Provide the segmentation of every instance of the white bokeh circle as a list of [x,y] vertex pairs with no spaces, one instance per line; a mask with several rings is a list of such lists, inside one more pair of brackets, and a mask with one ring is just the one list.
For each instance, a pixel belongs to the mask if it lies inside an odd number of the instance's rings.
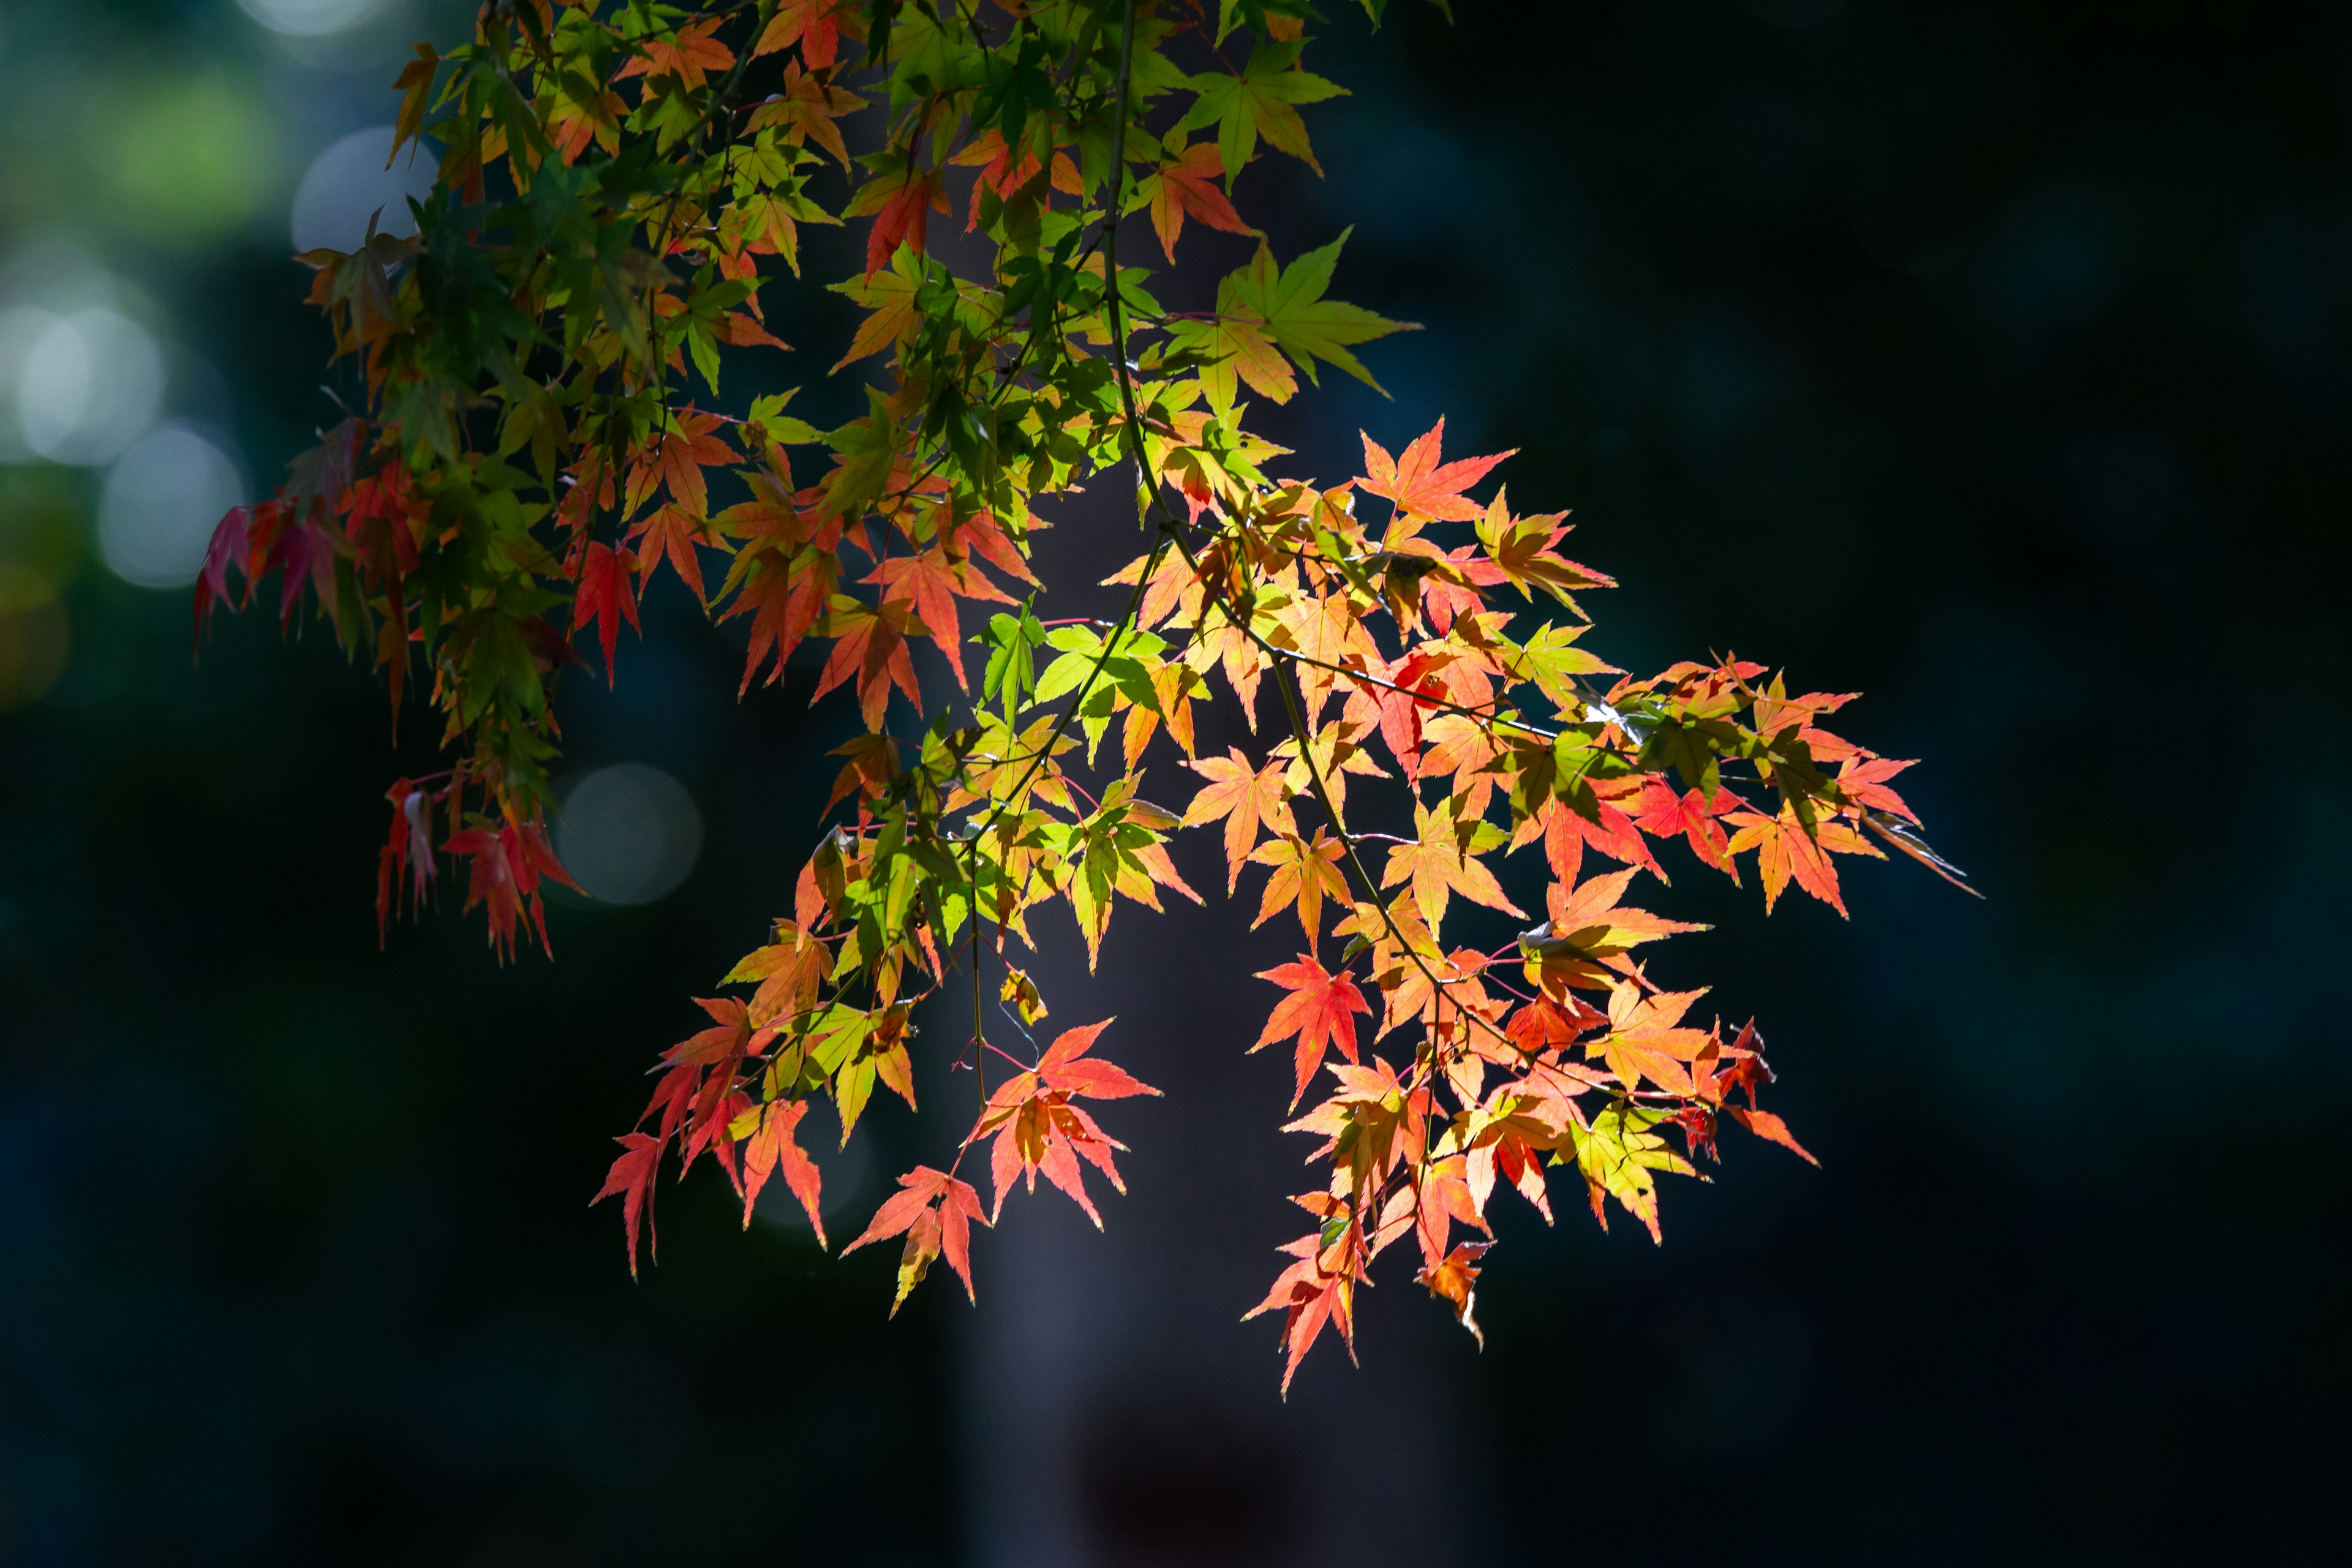
[[63,463],[88,467],[106,463],[141,436],[153,420],[164,390],[165,368],[160,346],[143,328],[113,310],[92,305],[63,314],[28,305],[0,314],[0,416],[8,426],[0,447]]
[[237,0],[239,6],[255,20],[276,33],[300,37],[319,37],[344,31],[366,20],[383,9],[388,0]]
[[408,148],[386,168],[396,131],[388,123],[354,132],[334,142],[313,160],[297,186],[289,218],[290,234],[297,252],[324,247],[348,253],[358,248],[365,237],[371,215],[376,215],[377,233],[406,237],[416,230],[406,202],[412,195],[422,202],[431,192],[438,163],[423,149]]
[[673,891],[691,873],[698,858],[703,834],[700,815],[684,786],[669,774],[641,763],[622,763],[596,770],[579,781],[563,796],[555,824],[556,852],[569,872],[593,896],[606,902],[626,905],[651,903]]
[[97,533],[102,560],[116,575],[138,586],[155,589],[184,588],[196,579],[215,530],[225,512],[247,500],[245,479],[236,458],[222,444],[194,426],[175,422],[158,426],[131,446],[110,467],[100,496]]

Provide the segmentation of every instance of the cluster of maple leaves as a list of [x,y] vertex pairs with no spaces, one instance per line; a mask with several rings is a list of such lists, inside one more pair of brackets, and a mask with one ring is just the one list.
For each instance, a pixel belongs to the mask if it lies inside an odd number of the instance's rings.
[[[301,258],[369,396],[265,501],[224,519],[196,591],[197,623],[277,574],[283,617],[312,601],[386,675],[396,714],[422,661],[452,766],[392,784],[378,921],[425,900],[450,858],[503,955],[521,930],[545,945],[544,884],[569,881],[544,837],[555,685],[591,652],[611,679],[624,626],[665,564],[715,618],[749,618],[743,686],[777,679],[803,643],[823,653],[815,696],[853,691],[867,732],[850,745],[786,915],[701,1005],[711,1025],[665,1052],[654,1093],[597,1196],[620,1198],[632,1269],[661,1172],[712,1157],[751,1208],[779,1174],[823,1237],[821,1171],[798,1141],[812,1105],[829,1100],[845,1147],[878,1083],[913,1106],[914,1010],[969,979],[979,1109],[951,1159],[909,1172],[850,1247],[900,1239],[899,1303],[941,1256],[971,1290],[970,1232],[1041,1173],[1099,1223],[1085,1167],[1120,1187],[1114,1141],[1086,1102],[1157,1092],[1093,1052],[1108,1022],[1029,1043],[1048,1005],[1010,954],[1042,908],[1066,907],[1095,960],[1118,902],[1198,897],[1168,853],[1173,831],[1219,826],[1232,891],[1263,870],[1256,922],[1295,917],[1302,937],[1255,1048],[1286,1046],[1328,1181],[1297,1200],[1313,1220],[1259,1311],[1284,1311],[1285,1384],[1327,1323],[1352,1345],[1353,1290],[1381,1250],[1412,1234],[1424,1283],[1469,1325],[1498,1178],[1549,1217],[1546,1167],[1573,1167],[1601,1219],[1612,1200],[1657,1234],[1655,1177],[1710,1153],[1723,1119],[1804,1152],[1756,1094],[1770,1079],[1755,1030],[1686,1022],[1701,993],[1661,990],[1634,950],[1687,927],[1623,902],[1664,839],[1738,880],[1746,854],[1769,909],[1790,882],[1844,911],[1833,856],[1904,851],[1948,877],[1888,781],[1903,768],[1822,728],[1845,696],[1792,695],[1761,666],[1727,658],[1630,679],[1584,648],[1580,595],[1610,580],[1559,553],[1565,521],[1475,498],[1502,456],[1444,460],[1442,423],[1393,455],[1365,437],[1363,473],[1325,488],[1273,473],[1284,452],[1245,428],[1249,397],[1285,402],[1325,365],[1371,382],[1352,349],[1404,325],[1326,296],[1346,239],[1282,262],[1263,239],[1202,310],[1167,310],[1119,254],[1121,216],[1143,213],[1171,265],[1188,224],[1256,238],[1233,195],[1265,149],[1316,163],[1300,108],[1344,90],[1303,68],[1303,0],[747,0],[714,5],[492,0],[465,47],[418,53],[400,79],[399,142],[436,142],[441,172],[410,237]],[[822,433],[766,395],[730,415],[718,402],[728,351],[780,351],[760,290],[797,263],[800,225],[868,221],[863,272],[832,286],[867,312],[837,371],[887,354],[861,417]],[[1029,548],[1037,503],[1130,464],[1150,535],[1116,620],[1039,621]],[[1276,708],[1284,734],[1260,754],[1199,752],[1194,710],[1223,692],[1250,721]],[[959,198],[988,264],[953,271],[929,249],[929,225]],[[1180,811],[1144,794],[1145,763],[1175,751],[1201,784]],[[1514,903],[1496,868],[1540,847],[1542,918]],[[910,651],[935,647],[955,693],[926,692]],[[959,1174],[985,1142],[992,1202]],[[1016,1031],[990,1036],[982,978]]]

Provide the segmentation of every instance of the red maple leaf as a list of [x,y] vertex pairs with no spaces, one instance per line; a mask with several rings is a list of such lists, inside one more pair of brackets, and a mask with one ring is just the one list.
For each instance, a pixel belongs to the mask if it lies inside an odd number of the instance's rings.
[[899,1268],[898,1292],[891,1310],[892,1317],[925,1274],[932,1259],[943,1254],[966,1287],[968,1299],[975,1300],[969,1262],[970,1222],[980,1218],[985,1223],[976,1189],[948,1173],[928,1167],[919,1167],[898,1178],[901,1190],[882,1204],[865,1231],[844,1250],[843,1257],[870,1243],[904,1234],[907,1237]]
[[1079,1157],[1097,1166],[1122,1194],[1126,1191],[1110,1152],[1126,1147],[1105,1134],[1086,1110],[1071,1102],[1075,1097],[1108,1099],[1160,1093],[1108,1062],[1082,1058],[1110,1020],[1067,1031],[1055,1039],[1034,1069],[1013,1076],[992,1094],[964,1146],[993,1135],[991,1163],[995,1194],[990,1220],[999,1215],[1015,1180],[1024,1178],[1033,1193],[1038,1173],[1068,1194],[1100,1230],[1103,1221],[1085,1188]]
[[634,1131],[616,1139],[625,1151],[611,1166],[605,1182],[590,1205],[617,1194],[623,1198],[625,1236],[632,1278],[637,1277],[636,1248],[641,1218],[646,1222],[646,1228],[657,1250],[657,1234],[652,1230],[649,1200],[664,1145],[662,1139]]
[[901,184],[887,189],[876,202],[860,201],[850,211],[871,205],[877,216],[869,236],[865,277],[869,279],[891,259],[903,240],[918,257],[925,253],[928,216],[931,210],[949,211],[949,204],[937,170],[917,174],[910,167]]
[[744,1226],[748,1228],[758,1196],[772,1173],[781,1170],[787,1185],[803,1207],[821,1248],[826,1245],[820,1206],[821,1172],[797,1143],[793,1132],[809,1108],[806,1100],[782,1100],[767,1105],[761,1113],[759,1125],[743,1147],[741,1178],[744,1199]]
[[396,780],[385,795],[394,810],[387,842],[380,850],[377,905],[380,947],[383,942],[403,877],[410,880],[409,902],[412,911],[422,904],[428,884],[438,872],[430,837],[432,805],[430,797],[405,777]]
[[625,550],[616,552],[602,542],[591,542],[582,558],[571,621],[575,637],[585,621],[592,620],[597,625],[600,647],[607,666],[609,687],[613,682],[614,652],[620,621],[625,616],[632,628],[642,633],[629,575],[638,564],[635,557]]
[[537,823],[509,823],[499,827],[477,826],[454,834],[442,847],[447,853],[472,858],[466,911],[480,905],[487,909],[490,941],[502,963],[512,957],[518,916],[527,915],[543,950],[551,953],[538,885],[547,877],[583,893],[558,861]]
[[635,543],[640,593],[666,557],[676,572],[707,607],[708,598],[696,546],[708,542],[707,527],[683,507],[674,503],[661,507],[639,521],[631,530],[630,538]]
[[1665,781],[1654,777],[1645,782],[1633,819],[1646,832],[1661,838],[1683,833],[1693,851],[1702,860],[1738,879],[1737,866],[1728,854],[1727,835],[1717,819],[1748,804],[1729,789],[1719,789],[1712,805],[1696,787],[1678,795]]
[[837,639],[811,701],[814,701],[855,674],[860,707],[868,729],[878,732],[892,683],[898,685],[919,710],[923,704],[906,645],[908,633],[924,629],[914,618],[910,605],[903,600],[887,600],[877,609],[844,596],[835,597],[828,615],[828,626]]
[[1252,1052],[1287,1037],[1296,1036],[1294,1109],[1322,1061],[1327,1049],[1335,1046],[1350,1064],[1358,1060],[1358,1040],[1352,1014],[1371,1015],[1373,1011],[1348,972],[1328,973],[1312,955],[1301,955],[1297,961],[1256,974],[1286,988],[1290,992],[1274,1009]]

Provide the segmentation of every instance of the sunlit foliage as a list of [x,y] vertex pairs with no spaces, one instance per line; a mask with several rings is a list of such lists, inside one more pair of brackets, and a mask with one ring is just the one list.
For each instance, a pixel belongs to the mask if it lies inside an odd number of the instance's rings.
[[[1257,1046],[1286,1047],[1328,1182],[1297,1200],[1313,1220],[1259,1310],[1285,1313],[1285,1384],[1327,1323],[1352,1345],[1354,1290],[1381,1252],[1410,1237],[1424,1283],[1467,1325],[1498,1184],[1550,1215],[1546,1168],[1572,1168],[1604,1224],[1612,1203],[1658,1233],[1655,1175],[1710,1156],[1723,1120],[1804,1153],[1757,1094],[1770,1079],[1756,1029],[1696,1022],[1697,991],[1662,990],[1637,948],[1691,928],[1625,902],[1672,840],[1715,871],[1845,906],[1833,857],[1901,851],[1948,877],[1889,780],[1903,768],[1822,728],[1847,696],[1790,692],[1765,666],[1723,656],[1631,678],[1587,648],[1583,597],[1611,580],[1560,553],[1565,519],[1481,495],[1504,456],[1446,458],[1442,424],[1391,452],[1367,434],[1360,474],[1325,485],[1282,476],[1282,451],[1247,429],[1251,399],[1286,402],[1327,369],[1372,382],[1355,350],[1405,325],[1329,297],[1346,241],[1284,258],[1265,242],[1192,310],[1162,303],[1116,218],[1142,213],[1170,264],[1192,223],[1251,237],[1244,175],[1265,156],[1317,160],[1302,109],[1345,90],[1301,64],[1310,20],[1302,0],[904,4],[880,0],[760,0],[706,6],[500,0],[446,58],[425,45],[401,79],[400,139],[435,143],[441,172],[412,236],[309,253],[314,299],[364,372],[368,403],[299,460],[278,497],[224,520],[196,592],[197,620],[277,574],[282,616],[314,601],[402,703],[418,691],[444,721],[449,770],[393,784],[377,907],[383,922],[457,863],[499,951],[545,935],[544,885],[569,881],[543,832],[559,676],[611,669],[650,580],[673,572],[716,619],[748,618],[743,687],[776,679],[803,644],[863,716],[796,886],[698,1032],[665,1052],[653,1096],[599,1195],[621,1197],[633,1268],[660,1172],[712,1157],[750,1205],[779,1174],[821,1231],[821,1172],[797,1141],[810,1104],[829,1098],[845,1145],[878,1085],[914,1105],[913,1011],[968,990],[980,1106],[953,1161],[912,1171],[850,1247],[900,1237],[899,1302],[941,1256],[971,1289],[971,1231],[1041,1173],[1099,1222],[1085,1170],[1121,1182],[1092,1102],[1155,1091],[1094,1052],[1102,1022],[1029,1043],[1049,1005],[1013,959],[1049,905],[1072,916],[1094,962],[1120,904],[1198,898],[1166,847],[1183,826],[1218,829],[1232,891],[1262,875],[1255,920],[1297,921],[1300,954],[1260,975],[1280,992]],[[764,395],[739,419],[713,406],[737,356],[782,353],[803,225],[862,225],[864,267],[832,286],[867,312],[838,371],[884,361],[861,417],[822,432]],[[1040,619],[1030,547],[1043,505],[1100,478],[1131,488],[1149,547],[1111,580],[1129,590],[1116,619]],[[1256,753],[1197,752],[1196,709],[1224,700],[1279,734]],[[1496,867],[1532,849],[1549,878],[1540,911],[1515,904]],[[1473,904],[1528,923],[1491,952],[1450,936]],[[929,242],[959,217],[985,262],[951,268]],[[923,640],[945,659],[927,690],[909,649]],[[991,1201],[960,1173],[985,1144]]]

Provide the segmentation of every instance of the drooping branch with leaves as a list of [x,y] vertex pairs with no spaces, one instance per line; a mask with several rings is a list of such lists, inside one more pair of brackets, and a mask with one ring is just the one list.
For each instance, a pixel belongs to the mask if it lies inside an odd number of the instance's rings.
[[[845,1147],[877,1083],[914,1104],[915,1010],[968,1006],[977,1111],[849,1246],[901,1237],[898,1303],[942,1256],[971,1291],[970,1231],[1041,1173],[1097,1220],[1084,1167],[1119,1185],[1112,1140],[1087,1102],[1155,1092],[1094,1051],[1105,1023],[1029,1043],[1048,1005],[1015,958],[1060,934],[1036,917],[1065,907],[1096,961],[1118,902],[1193,898],[1167,846],[1180,827],[1220,828],[1231,893],[1262,870],[1257,921],[1295,917],[1303,937],[1256,1047],[1286,1047],[1328,1182],[1296,1200],[1313,1219],[1259,1310],[1284,1312],[1285,1384],[1328,1322],[1352,1346],[1353,1290],[1382,1251],[1411,1237],[1423,1282],[1468,1325],[1498,1182],[1550,1217],[1546,1167],[1572,1166],[1603,1224],[1612,1201],[1658,1233],[1655,1176],[1710,1155],[1722,1120],[1804,1152],[1757,1095],[1770,1079],[1756,1029],[1693,1022],[1698,992],[1661,989],[1636,949],[1692,928],[1624,902],[1666,839],[1737,881],[1745,854],[1769,908],[1790,883],[1844,911],[1833,856],[1903,852],[1953,880],[1889,781],[1904,768],[1822,728],[1845,695],[1791,694],[1764,666],[1722,657],[1633,679],[1587,649],[1581,596],[1611,580],[1559,553],[1564,517],[1475,498],[1503,457],[1444,459],[1442,424],[1393,454],[1366,435],[1363,473],[1326,486],[1283,475],[1285,451],[1247,430],[1251,399],[1285,403],[1327,369],[1372,382],[1354,350],[1404,325],[1328,297],[1346,241],[1280,258],[1235,204],[1250,165],[1272,153],[1316,163],[1302,109],[1344,90],[1305,68],[1305,0],[743,0],[719,5],[493,0],[464,47],[418,52],[400,79],[397,158],[429,142],[440,165],[410,234],[302,256],[365,402],[299,459],[276,497],[223,520],[196,591],[196,614],[248,604],[274,573],[284,618],[312,603],[386,679],[395,716],[415,690],[443,717],[447,771],[394,782],[377,882],[379,928],[458,869],[501,954],[546,933],[543,883],[570,882],[544,835],[560,680],[610,675],[644,591],[667,566],[715,619],[748,618],[743,688],[776,680],[803,645],[822,658],[816,698],[846,688],[864,718],[783,913],[701,1006],[710,1025],[662,1054],[655,1093],[597,1196],[620,1198],[632,1270],[660,1172],[711,1157],[750,1208],[779,1173],[823,1237],[820,1170],[798,1140],[812,1103],[829,1099]],[[788,413],[790,393],[723,410],[721,373],[786,348],[803,224],[864,224],[863,269],[830,286],[867,311],[835,375],[872,370],[862,416],[824,432]],[[1128,589],[1117,619],[1040,620],[1031,545],[1062,499],[1097,480],[1131,487],[1148,548],[1110,581]],[[1194,310],[1164,305],[1133,254],[1143,215],[1170,268],[1189,221],[1259,242]],[[1259,753],[1199,754],[1195,708],[1226,699],[1280,735]],[[1492,952],[1445,935],[1469,904],[1531,923]],[[1202,783],[1181,809],[1146,797],[1144,765],[1174,752]],[[1497,866],[1534,849],[1547,881],[1540,916],[1513,902]],[[925,691],[910,649],[927,640],[945,663]],[[929,242],[961,210],[955,268]],[[991,1202],[962,1173],[985,1144]]]

